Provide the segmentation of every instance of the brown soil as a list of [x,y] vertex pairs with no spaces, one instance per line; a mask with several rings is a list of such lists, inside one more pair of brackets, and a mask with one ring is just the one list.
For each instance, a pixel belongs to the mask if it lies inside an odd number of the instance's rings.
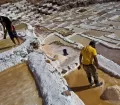
[[16,66],[10,68],[0,73],[0,104],[3,105],[42,105],[42,99],[38,96],[38,92],[36,87],[35,82],[26,64],[27,63],[23,63],[21,64],[20,64]]
[[104,46],[105,45],[99,44],[97,44],[96,47],[98,53],[111,60],[120,65],[120,50],[114,49],[109,48]]
[[93,88],[91,88],[87,85],[89,85],[87,79],[86,75],[83,69],[79,70],[76,70],[70,73],[69,75],[65,76],[65,78],[67,81],[70,88],[82,99],[85,104],[86,105],[114,105],[109,102],[101,100],[100,97],[103,91],[106,87],[115,85],[117,85],[115,84],[120,85],[120,80],[118,79],[113,78],[99,70],[98,69],[98,73],[101,81],[102,80],[103,81],[104,79],[105,84],[100,87],[94,87],[93,85]]

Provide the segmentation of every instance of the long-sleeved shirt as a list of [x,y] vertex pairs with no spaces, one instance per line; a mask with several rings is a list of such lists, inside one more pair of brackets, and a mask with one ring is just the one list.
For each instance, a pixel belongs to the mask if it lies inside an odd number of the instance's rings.
[[5,29],[6,28],[7,30],[11,30],[11,27],[12,23],[8,17],[0,16],[2,19],[1,23]]

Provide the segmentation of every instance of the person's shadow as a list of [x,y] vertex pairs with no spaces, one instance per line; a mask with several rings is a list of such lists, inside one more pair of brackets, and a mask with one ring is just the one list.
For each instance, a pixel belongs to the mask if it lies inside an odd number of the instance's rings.
[[95,86],[86,85],[84,86],[74,87],[70,87],[69,89],[75,92],[78,92],[87,90],[97,87]]

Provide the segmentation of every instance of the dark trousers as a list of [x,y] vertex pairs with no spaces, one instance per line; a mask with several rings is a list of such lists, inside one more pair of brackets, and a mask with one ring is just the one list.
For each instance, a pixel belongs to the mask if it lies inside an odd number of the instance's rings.
[[97,74],[96,69],[94,65],[92,64],[88,65],[84,65],[83,63],[83,67],[87,75],[87,76],[89,83],[92,83],[92,76],[94,80],[95,85],[96,84],[98,83],[98,72]]
[[11,39],[17,38],[17,34],[15,30],[13,31],[8,31],[8,33]]

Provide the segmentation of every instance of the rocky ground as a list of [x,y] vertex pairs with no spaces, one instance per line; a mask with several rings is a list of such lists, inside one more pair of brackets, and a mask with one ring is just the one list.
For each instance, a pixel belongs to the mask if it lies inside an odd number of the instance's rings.
[[[56,104],[57,101],[60,105],[65,102],[67,104],[71,103],[71,105],[83,105],[82,101],[87,105],[119,105],[119,95],[114,96],[118,96],[118,100],[113,99],[109,97],[107,92],[103,92],[107,89],[110,91],[109,87],[116,85],[118,85],[113,91],[119,88],[120,84],[120,80],[116,78],[120,78],[120,64],[119,60],[120,46],[120,26],[119,28],[120,22],[119,20],[120,16],[120,6],[119,2],[113,2],[100,4],[96,4],[86,7],[79,7],[68,10],[61,12],[59,12],[62,7],[58,5],[54,6],[50,3],[45,3],[41,6],[36,6],[24,0],[19,2],[8,4],[1,5],[0,10],[1,10],[0,15],[8,16],[12,19],[17,30],[18,35],[26,41],[21,45],[13,49],[13,45],[10,40],[11,39],[4,40],[0,40],[0,60],[1,64],[0,71],[4,78],[7,74],[3,72],[9,71],[10,73],[15,72],[17,65],[12,72],[10,67],[28,60],[29,62],[29,67],[31,67],[31,72],[33,76],[37,82],[39,89],[37,90],[42,91],[43,103]],[[91,88],[87,87],[88,83],[83,69],[78,71],[76,69],[79,63],[79,54],[82,47],[88,45],[91,40],[97,41],[98,61],[99,59],[100,70],[97,70],[101,81],[105,82],[101,87],[95,88],[96,87]],[[61,95],[62,92],[70,90],[65,86],[68,85],[72,91],[65,97]],[[2,91],[2,93],[10,104],[12,99],[7,96],[5,91]],[[39,48],[31,48],[33,42],[39,42]],[[20,99],[22,103],[17,103],[17,105],[25,105],[28,98],[24,100]],[[33,98],[35,103],[38,104],[37,101],[42,102],[37,98]],[[66,48],[68,55],[64,56],[63,51]],[[2,32],[2,28],[0,28],[0,38],[2,39]],[[20,88],[19,86],[11,84],[11,87]],[[2,90],[6,89],[6,85],[2,87],[0,87]],[[30,91],[25,88],[25,90],[21,90],[21,92]],[[51,83],[49,82],[50,78],[47,78],[46,75],[51,77]],[[54,86],[54,91],[48,87]],[[2,100],[2,104],[6,104],[6,101]],[[73,91],[78,95],[80,99],[72,92]],[[23,88],[27,82],[27,81],[24,81]],[[13,97],[16,103],[18,99]],[[101,99],[101,95],[106,97]],[[52,99],[56,96],[55,101]],[[40,61],[41,57],[41,63],[35,61]],[[35,59],[33,63],[31,59]],[[114,95],[117,92],[112,92]],[[34,97],[37,97],[36,92]],[[46,71],[44,74],[42,70]],[[55,96],[57,92],[59,95]],[[1,82],[3,85],[2,77]],[[14,94],[20,95],[15,92]],[[59,103],[57,100],[60,98]],[[32,54],[31,52],[37,52]],[[39,68],[43,66],[43,69]],[[102,93],[105,94],[107,95],[102,95]],[[42,72],[44,76],[41,75]],[[30,81],[31,76],[28,81]],[[35,83],[30,83],[33,85]],[[13,94],[12,92],[8,94]],[[38,58],[35,56],[38,55]],[[25,71],[26,74],[28,71]],[[65,79],[62,77],[65,76]],[[65,81],[66,78],[67,84]],[[45,84],[42,82],[45,81]],[[50,8],[48,11],[48,7]],[[58,90],[57,88],[60,86]],[[35,89],[33,93],[36,91]]]

